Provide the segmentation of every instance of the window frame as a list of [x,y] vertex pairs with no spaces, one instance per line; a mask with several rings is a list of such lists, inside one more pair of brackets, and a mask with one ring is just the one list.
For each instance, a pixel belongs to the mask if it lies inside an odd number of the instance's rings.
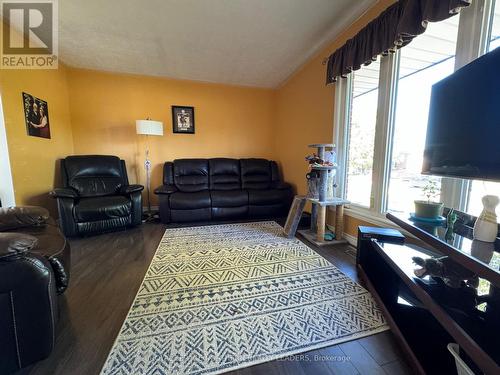
[[[347,215],[373,223],[387,225],[388,221],[384,215],[388,208],[388,194],[392,157],[393,136],[395,127],[395,116],[398,87],[400,51],[381,57],[381,65],[379,77],[379,87],[378,106],[376,120],[374,155],[372,175],[372,182],[369,208],[352,202],[346,211]],[[459,24],[455,54],[455,71],[482,55],[487,51],[491,30],[495,0],[477,0],[459,13]],[[353,84],[351,74],[344,78],[339,78],[335,84],[334,113],[334,124],[338,166],[336,196],[345,199],[346,193],[348,150],[350,129],[349,114],[352,101],[352,90]],[[441,200],[445,205],[463,211],[467,210],[469,192],[472,184],[469,180],[447,177],[443,177],[441,181]]]

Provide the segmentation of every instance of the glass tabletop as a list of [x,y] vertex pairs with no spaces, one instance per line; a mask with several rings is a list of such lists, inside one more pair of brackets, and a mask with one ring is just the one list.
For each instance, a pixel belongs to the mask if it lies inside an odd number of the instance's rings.
[[422,230],[446,243],[465,254],[472,257],[496,271],[500,270],[500,244],[498,240],[493,243],[476,240],[472,239],[472,228],[465,223],[463,219],[459,218],[453,224],[449,224],[449,220],[445,220],[435,223],[417,220],[409,215],[402,214],[398,214],[397,217],[401,220]]

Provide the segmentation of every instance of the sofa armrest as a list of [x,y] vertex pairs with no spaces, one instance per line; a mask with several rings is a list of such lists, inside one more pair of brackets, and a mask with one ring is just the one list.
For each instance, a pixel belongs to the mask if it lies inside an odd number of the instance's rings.
[[292,188],[290,184],[289,183],[277,181],[272,183],[272,188],[276,189],[281,190],[291,189]]
[[126,196],[130,199],[132,206],[131,214],[132,226],[139,226],[142,222],[142,209],[143,211],[142,202],[142,192],[144,189],[143,185],[134,184],[130,185],[122,186],[119,193]]
[[167,194],[171,194],[179,190],[173,185],[162,185],[155,189],[154,193],[158,195]]
[[[0,366],[2,374],[17,372],[20,368],[48,357],[54,346],[57,319],[59,315],[57,298],[53,272],[49,263],[42,255],[28,252],[0,261],[0,292],[4,295],[11,296],[9,305],[2,303],[2,316],[15,323],[10,327],[2,321],[2,362]],[[14,360],[3,362],[4,358],[14,358]]]
[[78,192],[74,189],[70,188],[56,188],[49,193],[51,197],[56,198],[66,198],[77,199],[79,196]]
[[128,195],[136,192],[140,192],[144,190],[144,186],[143,185],[134,184],[130,185],[122,186],[120,189],[120,194]]
[[12,233],[0,233],[0,261],[6,260],[10,260],[15,259],[23,255],[30,250],[37,244],[38,240],[36,237],[26,234],[14,232]]
[[166,224],[170,223],[171,219],[170,200],[170,195],[178,191],[177,187],[172,184],[164,184],[155,189],[154,193],[158,196],[159,204],[159,210],[161,222]]
[[15,207],[0,208],[0,231],[4,231],[18,228],[34,226],[38,226],[46,223],[49,218],[49,212],[44,207],[30,206],[13,206]]

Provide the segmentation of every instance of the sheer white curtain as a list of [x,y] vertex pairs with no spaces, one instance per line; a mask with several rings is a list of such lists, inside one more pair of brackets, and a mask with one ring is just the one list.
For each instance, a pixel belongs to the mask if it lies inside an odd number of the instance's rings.
[[8,150],[6,130],[5,127],[1,96],[0,99],[0,199],[3,207],[15,206],[15,201],[10,162]]

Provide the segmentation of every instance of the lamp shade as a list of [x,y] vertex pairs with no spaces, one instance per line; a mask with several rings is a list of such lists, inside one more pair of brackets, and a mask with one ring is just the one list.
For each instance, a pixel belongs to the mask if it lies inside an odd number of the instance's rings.
[[147,120],[136,120],[136,132],[137,134],[146,135],[150,135],[163,136],[163,123],[159,121]]

